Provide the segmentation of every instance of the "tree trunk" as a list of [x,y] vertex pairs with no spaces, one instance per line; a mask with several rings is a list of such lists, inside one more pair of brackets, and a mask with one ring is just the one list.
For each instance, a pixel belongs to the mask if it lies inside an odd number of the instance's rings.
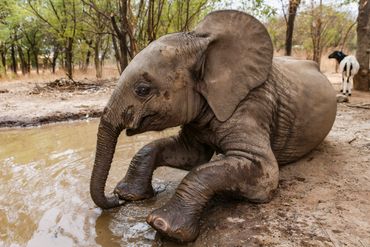
[[294,27],[294,23],[297,11],[298,8],[300,4],[300,0],[290,0],[289,3],[289,14],[287,24],[286,36],[285,49],[285,55],[290,56],[291,56],[292,48],[293,35]]
[[27,49],[27,72],[30,73],[31,71],[31,60],[30,49]]
[[1,59],[4,70],[4,73],[7,74],[6,61],[6,53],[5,48],[3,51],[2,49],[0,56],[1,54]]
[[17,74],[17,63],[15,53],[15,47],[13,43],[11,46],[11,59],[12,63],[11,68],[12,66],[12,72],[13,70],[14,74]]
[[96,72],[96,78],[100,79],[101,77],[102,79],[102,68],[100,60],[100,54],[99,54],[101,43],[101,37],[97,35],[95,42],[94,53],[94,60]]
[[46,71],[49,67],[49,59],[45,58],[42,59],[43,73],[45,72],[45,69]]
[[90,62],[91,52],[91,48],[90,50],[93,41],[92,39],[90,40],[86,40],[86,44],[88,45],[88,49],[86,55],[85,63],[83,65],[83,71],[86,72],[89,66]]
[[35,63],[36,71],[38,75],[39,73],[39,65],[38,56],[38,52],[35,50],[33,50],[33,52]]
[[121,59],[122,59],[121,65],[122,71],[127,67],[128,63],[128,54],[127,35],[127,26],[126,22],[128,18],[127,17],[127,11],[128,7],[127,4],[127,0],[121,0],[122,7],[121,14],[121,19],[120,17],[121,23],[121,30],[123,34],[121,39],[120,40]]
[[370,84],[369,83],[369,65],[370,43],[370,2],[367,0],[360,0],[359,5],[359,14],[357,20],[358,23],[357,28],[357,47],[356,56],[358,61],[360,65],[360,69],[358,73],[354,78],[354,89],[365,91],[369,91]]
[[57,59],[59,55],[59,46],[55,46],[57,47],[54,47],[54,49],[52,61],[52,73],[55,74],[56,66]]
[[321,33],[321,20],[319,19],[317,19],[313,25],[313,58],[312,60],[316,62],[320,65],[321,55],[321,51],[320,53],[321,47],[320,41]]
[[148,43],[150,43],[155,40],[154,33],[154,0],[149,0],[148,7],[147,25],[147,31]]
[[128,64],[127,54],[128,56],[127,49],[127,39],[126,34],[120,31],[117,27],[114,20],[115,19],[114,16],[112,18],[113,26],[116,26],[115,30],[117,34],[118,38],[118,45],[114,42],[116,54],[116,60],[118,57],[119,61],[120,69],[120,74],[125,69]]
[[83,71],[86,72],[88,68],[90,63],[91,51],[89,48],[86,55],[85,63],[83,67]]
[[120,29],[118,26],[116,22],[115,17],[113,14],[111,17],[111,21],[113,29],[115,32],[118,38],[119,43],[118,47],[114,47],[117,55],[117,51],[119,54],[119,56],[116,55],[116,58],[119,58],[120,70],[121,73],[127,66],[128,64],[128,54],[127,33],[127,27],[126,23],[127,19],[127,0],[121,0],[120,3]]
[[321,58],[321,53],[322,49],[321,45],[322,25],[322,0],[320,0],[319,10],[319,14],[317,16],[314,12],[314,1],[311,2],[312,6],[312,17],[313,19],[311,25],[311,35],[313,46],[313,56],[312,60],[318,63],[319,67],[320,66]]
[[73,49],[73,38],[69,37],[67,40],[65,50],[65,67],[66,75],[71,79],[73,79]]
[[25,75],[27,72],[27,66],[24,55],[23,51],[20,45],[18,45],[17,48],[20,61],[21,65],[21,70],[23,75]]
[[120,55],[118,47],[115,36],[113,34],[112,36],[112,40],[113,46],[115,53],[114,53],[115,55],[117,67],[119,72],[122,73],[123,69],[122,71],[121,66],[120,60],[121,62]]

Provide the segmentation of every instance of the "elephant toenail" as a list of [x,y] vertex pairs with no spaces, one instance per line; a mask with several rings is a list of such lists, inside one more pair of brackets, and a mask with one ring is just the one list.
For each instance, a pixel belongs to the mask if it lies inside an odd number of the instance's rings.
[[166,232],[167,228],[168,228],[168,224],[162,219],[158,218],[159,219],[155,219],[153,223],[154,227],[159,230]]

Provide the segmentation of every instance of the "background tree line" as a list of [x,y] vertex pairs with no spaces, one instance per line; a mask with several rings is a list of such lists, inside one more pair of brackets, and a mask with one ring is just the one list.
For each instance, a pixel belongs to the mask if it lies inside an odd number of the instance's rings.
[[118,69],[121,73],[135,54],[152,41],[166,33],[180,31],[187,31],[207,13],[212,10],[218,1],[202,0],[174,0],[170,1],[162,0],[71,0],[5,0],[0,3],[0,53],[1,59],[0,74],[6,74],[9,70],[16,74],[19,69],[24,74],[29,73],[32,67],[39,73],[40,63],[55,72],[57,64],[61,66],[69,77],[73,78],[73,67],[77,66],[83,70],[87,68],[93,60],[96,70],[97,79],[102,76],[102,65],[105,59],[111,56],[115,58]]
[[367,78],[367,85],[362,88],[368,88],[368,74],[369,24],[369,2],[364,0],[358,2],[359,16],[343,11],[341,7],[356,2],[352,0],[334,1],[325,4],[322,0],[276,0],[280,8],[263,0],[252,1],[216,0],[2,0],[0,6],[0,76],[7,74],[30,73],[31,69],[39,73],[40,68],[49,69],[53,72],[58,68],[64,69],[68,77],[73,78],[74,69],[86,70],[93,63],[97,78],[101,78],[104,61],[108,59],[115,61],[118,71],[122,72],[132,58],[143,48],[151,42],[166,33],[189,30],[210,11],[225,8],[237,8],[252,13],[265,23],[271,35],[276,51],[288,55],[303,51],[307,58],[320,63],[321,56],[328,49],[338,49],[351,53],[358,48],[357,52],[363,71],[363,79]]

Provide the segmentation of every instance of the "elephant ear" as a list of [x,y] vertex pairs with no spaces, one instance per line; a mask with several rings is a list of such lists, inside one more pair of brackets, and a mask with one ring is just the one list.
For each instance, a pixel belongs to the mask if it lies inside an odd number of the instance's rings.
[[192,34],[200,38],[206,39],[209,41],[201,60],[202,65],[197,67],[201,68],[201,79],[199,80],[198,89],[205,98],[219,121],[226,121],[233,113],[238,105],[248,94],[253,89],[259,86],[265,82],[270,72],[272,64],[273,49],[270,37],[266,29],[263,24],[253,17],[243,12],[231,10],[213,12],[205,17],[205,19],[197,25]]

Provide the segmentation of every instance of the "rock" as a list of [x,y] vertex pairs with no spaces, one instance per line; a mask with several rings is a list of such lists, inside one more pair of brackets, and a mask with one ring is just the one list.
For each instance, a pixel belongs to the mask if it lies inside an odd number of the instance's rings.
[[347,102],[349,101],[348,96],[341,94],[337,94],[336,97],[338,103],[342,103]]
[[245,221],[245,220],[241,218],[237,218],[227,217],[227,221],[231,223],[241,223]]

